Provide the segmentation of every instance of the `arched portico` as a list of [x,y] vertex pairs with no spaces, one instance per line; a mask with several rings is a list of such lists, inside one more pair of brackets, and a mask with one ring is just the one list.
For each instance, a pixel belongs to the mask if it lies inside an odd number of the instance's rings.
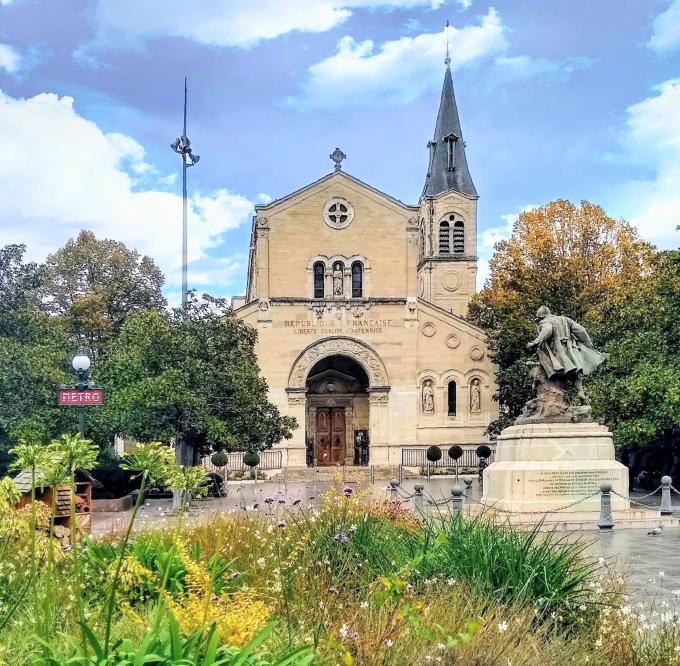
[[387,444],[389,379],[384,364],[377,352],[361,340],[343,336],[333,336],[316,341],[304,349],[294,362],[290,372],[287,390],[290,411],[304,427],[307,464],[368,464],[369,441],[371,448]]

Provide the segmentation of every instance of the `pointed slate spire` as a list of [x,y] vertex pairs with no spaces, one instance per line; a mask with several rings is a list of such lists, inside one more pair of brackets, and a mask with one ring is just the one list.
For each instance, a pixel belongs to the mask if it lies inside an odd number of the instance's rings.
[[456,104],[450,67],[450,59],[447,51],[446,69],[439,110],[433,140],[428,143],[430,154],[429,166],[423,191],[422,196],[435,196],[444,192],[452,190],[465,194],[476,197],[477,193],[468,169],[465,152],[465,144],[463,140],[458,112]]

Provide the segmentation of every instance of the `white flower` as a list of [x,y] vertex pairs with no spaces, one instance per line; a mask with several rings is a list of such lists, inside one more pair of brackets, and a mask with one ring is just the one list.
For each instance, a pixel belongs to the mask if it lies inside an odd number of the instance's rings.
[[664,571],[660,571],[658,575],[661,577],[664,577],[665,576],[665,572]]
[[346,638],[349,633],[349,628],[347,624],[343,624],[340,629],[339,632],[340,635],[343,639]]
[[362,601],[360,605],[361,608],[367,608],[369,605],[367,601]]
[[385,644],[388,648],[392,646],[393,644],[393,640],[391,639],[386,639],[385,642]]
[[264,567],[266,563],[266,561],[264,557],[260,557],[256,562],[260,567]]
[[507,622],[503,621],[497,625],[499,633],[503,633],[508,630],[508,626]]

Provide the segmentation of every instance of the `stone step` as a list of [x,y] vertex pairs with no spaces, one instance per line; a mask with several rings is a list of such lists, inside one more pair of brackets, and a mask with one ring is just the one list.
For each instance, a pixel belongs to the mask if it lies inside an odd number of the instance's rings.
[[316,482],[333,482],[355,484],[366,484],[372,481],[385,480],[398,476],[398,468],[394,466],[382,466],[378,467],[362,466],[334,466],[310,468],[310,467],[294,468],[290,467],[274,474],[268,478],[274,481],[281,481],[285,478],[286,482],[313,482],[316,477]]

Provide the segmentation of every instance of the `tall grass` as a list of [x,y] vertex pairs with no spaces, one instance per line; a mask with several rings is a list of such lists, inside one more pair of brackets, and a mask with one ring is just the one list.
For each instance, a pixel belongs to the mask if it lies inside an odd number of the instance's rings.
[[[71,664],[78,666],[133,663],[246,664],[405,666],[423,663],[485,666],[495,664],[584,664],[611,665],[680,664],[679,618],[667,609],[653,622],[630,609],[619,581],[602,581],[598,565],[585,557],[585,543],[561,540],[557,535],[522,531],[481,519],[469,520],[447,516],[420,523],[399,504],[366,501],[362,496],[338,490],[324,498],[318,507],[303,503],[293,507],[272,502],[261,512],[241,511],[215,516],[201,524],[185,521],[179,535],[175,524],[130,534],[127,541],[119,535],[85,543],[77,556],[60,550],[49,569],[44,567],[49,553],[46,531],[38,535],[36,553],[38,575],[0,635],[0,664]],[[0,606],[7,608],[15,601],[30,573],[30,510],[11,518],[23,522],[0,562]],[[35,616],[46,598],[50,604],[48,625]],[[110,641],[106,647],[107,597],[115,600],[110,617]],[[50,628],[37,637],[32,631],[35,626]],[[78,623],[80,608],[87,622]],[[77,639],[82,627],[87,641]]]

